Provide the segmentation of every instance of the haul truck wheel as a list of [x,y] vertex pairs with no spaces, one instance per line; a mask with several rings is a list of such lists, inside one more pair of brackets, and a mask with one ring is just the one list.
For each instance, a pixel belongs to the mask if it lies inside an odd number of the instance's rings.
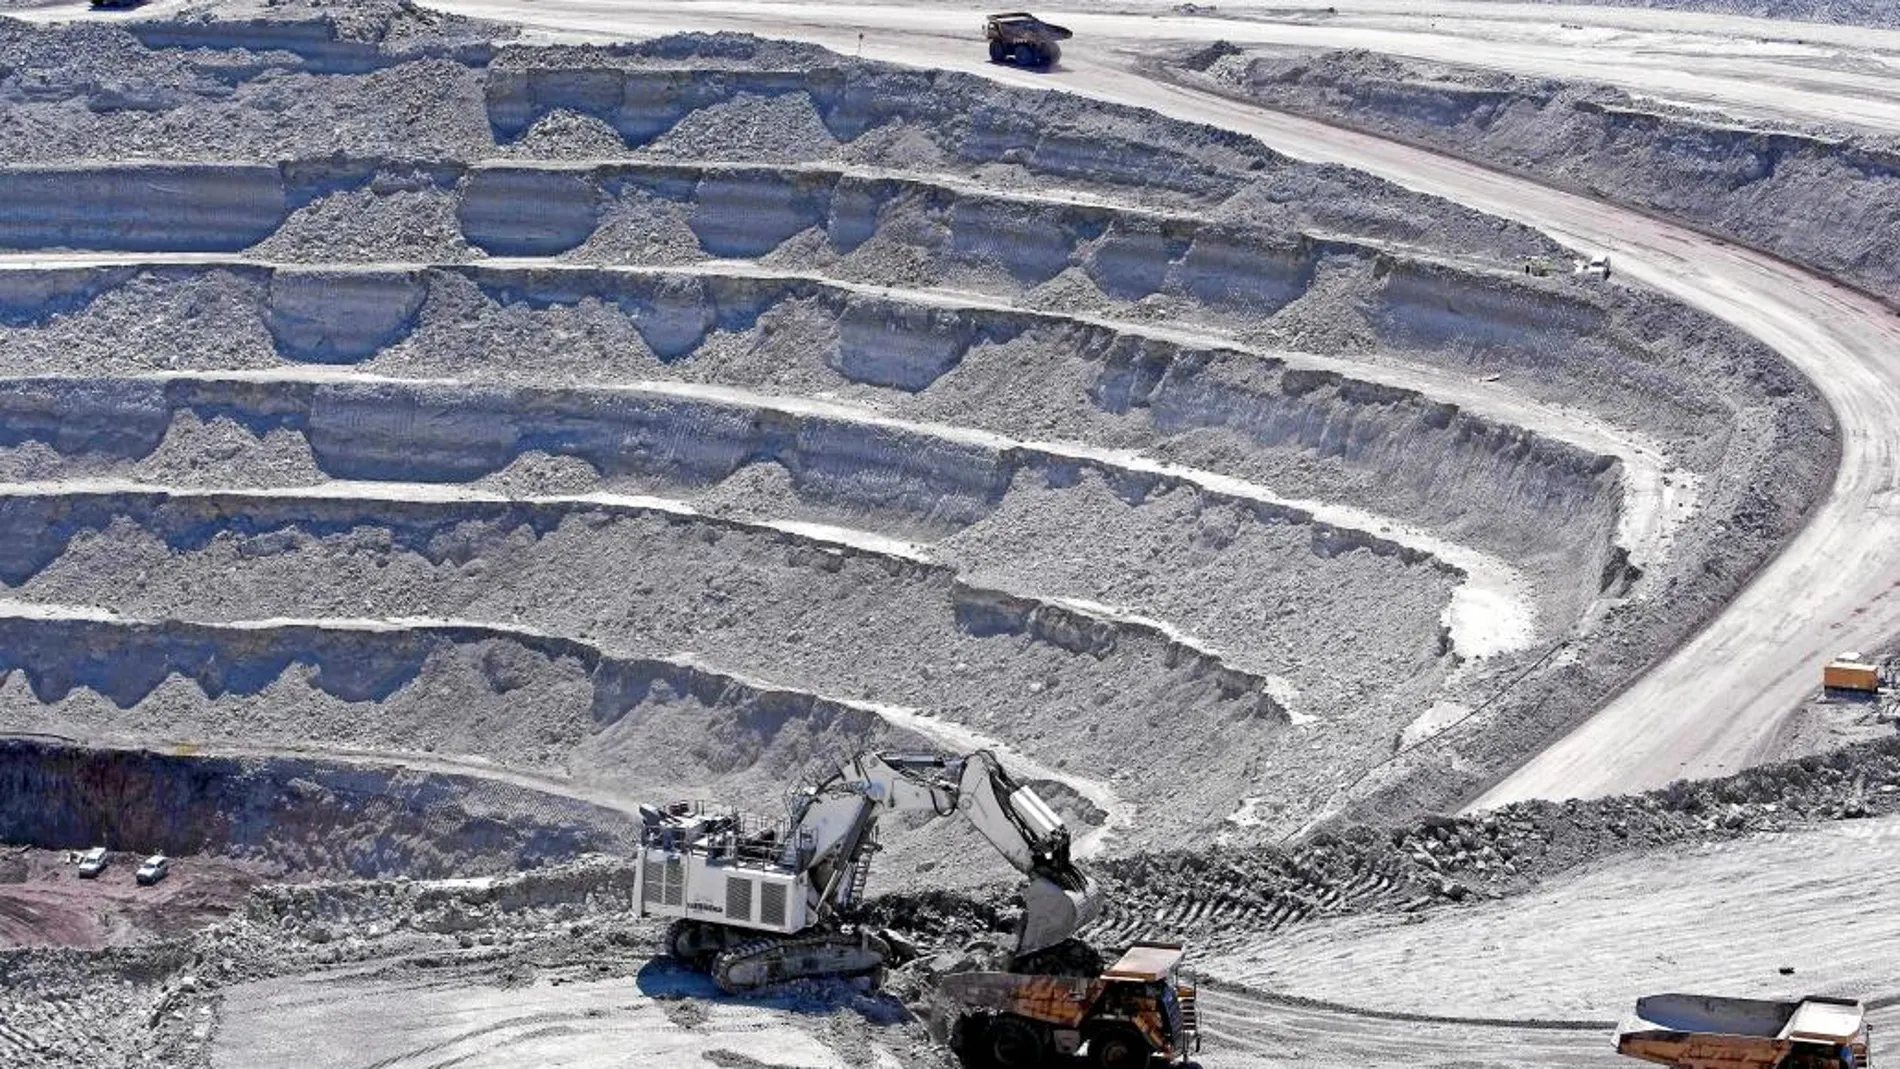
[[1122,1026],[1110,1026],[1094,1033],[1089,1042],[1091,1061],[1099,1069],[1141,1069],[1148,1064],[1152,1052],[1146,1040],[1133,1029]]
[[992,1062],[1003,1069],[1027,1069],[1042,1065],[1045,1044],[1042,1028],[1019,1017],[1003,1016],[996,1019],[989,1031],[988,1044]]
[[1009,51],[1002,42],[992,39],[989,43],[989,54],[991,63],[1003,63],[1009,59]]
[[961,1064],[967,1067],[985,1067],[989,1061],[988,1044],[991,1019],[986,1015],[973,1015],[959,1016],[952,1026],[949,1039],[951,1048]]

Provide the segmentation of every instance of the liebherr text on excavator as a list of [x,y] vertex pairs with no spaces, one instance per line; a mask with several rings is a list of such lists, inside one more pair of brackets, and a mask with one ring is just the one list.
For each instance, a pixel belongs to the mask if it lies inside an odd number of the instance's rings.
[[738,992],[795,979],[873,975],[881,970],[891,949],[878,934],[846,927],[840,914],[862,898],[875,851],[877,820],[889,811],[963,816],[1028,879],[1021,891],[1025,906],[1013,953],[1019,964],[1068,940],[1099,911],[1097,883],[1072,863],[1070,833],[1061,818],[1032,790],[1015,782],[989,752],[961,756],[867,753],[852,757],[837,773],[795,795],[787,821],[768,823],[727,808],[696,802],[642,808],[643,825],[636,893],[642,915],[676,918],[665,939],[668,952],[706,967],[723,989]]

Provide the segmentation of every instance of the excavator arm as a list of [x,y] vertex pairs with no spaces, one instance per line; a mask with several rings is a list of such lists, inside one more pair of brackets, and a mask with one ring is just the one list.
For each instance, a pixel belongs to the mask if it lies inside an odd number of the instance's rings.
[[1015,952],[1019,957],[1061,944],[1097,915],[1100,905],[1098,884],[1071,861],[1071,833],[1061,817],[1031,789],[1016,782],[989,751],[981,751],[958,757],[880,753],[861,753],[815,792],[807,814],[818,815],[823,797],[855,796],[870,803],[856,820],[829,836],[841,874],[833,883],[849,884],[842,871],[868,865],[872,849],[871,836],[877,815],[884,811],[926,812],[942,818],[959,812],[1028,880],[1021,892],[1025,906]]

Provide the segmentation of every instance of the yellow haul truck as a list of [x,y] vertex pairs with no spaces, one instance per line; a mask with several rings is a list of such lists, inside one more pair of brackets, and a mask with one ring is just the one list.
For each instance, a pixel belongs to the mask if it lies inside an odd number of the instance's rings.
[[938,979],[938,996],[952,1004],[951,1045],[965,1065],[1014,1069],[1047,1066],[1052,1056],[1082,1055],[1096,1069],[1142,1069],[1158,1058],[1170,1065],[1182,1064],[1200,1047],[1195,989],[1181,981],[1178,968],[1184,952],[1179,943],[1138,942],[1096,976],[1035,975],[1011,972],[973,972],[953,974]]
[[1869,1065],[1868,1034],[1862,1005],[1855,1000],[1811,996],[1795,1002],[1717,997],[1686,994],[1660,994],[1639,999],[1633,1015],[1620,1025],[1615,1043],[1620,1054],[1677,1069],[1862,1069]]

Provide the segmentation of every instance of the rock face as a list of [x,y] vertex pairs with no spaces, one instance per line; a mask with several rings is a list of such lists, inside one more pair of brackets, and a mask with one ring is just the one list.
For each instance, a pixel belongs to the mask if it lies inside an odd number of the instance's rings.
[[[1900,146],[1870,135],[1738,124],[1638,99],[1612,87],[1531,79],[1482,69],[1435,65],[1358,52],[1248,58],[1216,49],[1190,61],[1223,81],[1281,108],[1410,140],[1680,220],[1832,275],[1885,299],[1900,291]],[[1863,16],[1839,5],[1814,5],[1810,14],[1860,22]],[[1800,17],[1779,5],[1719,4],[1712,0],[1707,9],[1773,7],[1778,18]]]
[[[187,620],[334,645],[283,623],[395,619],[397,629],[359,638],[367,664],[406,664],[414,628],[449,622],[572,639],[608,663],[704,661],[710,679],[761,680],[819,708],[923,710],[1091,780],[1130,747],[1150,749],[1140,780],[1109,792],[1152,811],[1123,843],[1210,832],[1248,796],[1300,799],[1272,818],[1290,828],[1441,701],[1466,707],[1522,666],[1536,671],[1488,731],[1375,803],[1410,811],[1535,743],[1706,616],[1791,530],[1834,455],[1825,416],[1772,355],[1702,317],[1639,290],[1518,274],[1522,258],[1562,252],[1535,232],[1338,168],[1298,164],[1248,139],[1139,111],[726,34],[587,48],[511,46],[485,28],[394,3],[187,21],[8,29],[1,37],[0,244],[23,251],[73,249],[97,264],[0,270],[0,353],[18,377],[0,386],[0,524],[17,533],[0,568],[22,598],[110,629]],[[149,730],[168,687],[41,664],[92,681],[55,705],[105,730],[99,695],[129,696]],[[311,696],[381,717],[439,690],[404,670],[388,694]],[[240,686],[183,701],[191,721],[278,704]],[[542,769],[580,750],[568,721],[552,739],[504,749]],[[280,688],[331,656],[315,648],[281,653]],[[1563,635],[1589,639],[1561,662],[1538,658]],[[43,726],[30,686],[7,690]]]
[[0,838],[13,843],[68,849],[101,842],[174,855],[221,854],[269,863],[290,872],[335,877],[396,874],[437,875],[511,871],[586,852],[627,850],[638,834],[624,814],[548,795],[497,793],[490,782],[388,766],[347,766],[299,758],[193,758],[139,751],[85,749],[40,741],[0,741],[0,784],[11,803],[0,807]]
[[[400,0],[243,0],[245,9],[34,27],[0,20],[0,661],[0,875],[0,935],[52,899],[92,942],[0,954],[0,1065],[38,1065],[85,1048],[133,1065],[274,1064],[288,1047],[385,1064],[455,1061],[466,1043],[493,1062],[715,1062],[933,1066],[896,1007],[853,990],[793,991],[779,1016],[728,1001],[653,953],[626,860],[641,803],[714,798],[764,814],[860,749],[989,750],[1065,815],[1114,894],[1099,942],[1181,931],[1209,944],[1338,912],[1415,909],[1507,891],[1610,850],[1881,809],[1894,770],[1879,747],[1739,786],[1460,819],[1418,817],[1516,759],[1697,626],[1792,534],[1832,468],[1835,436],[1812,391],[1769,351],[1709,318],[1618,280],[1528,276],[1525,259],[1567,254],[1537,232],[1343,169],[1294,162],[1249,139],[1127,108],[727,34],[602,47],[530,47]],[[867,918],[917,945],[916,975],[992,961],[1016,874],[961,820],[887,818]],[[167,928],[152,897],[94,912],[54,854],[99,841],[184,854],[181,901]],[[1714,140],[1680,146],[1682,185],[1764,182],[1764,163]],[[1325,825],[1290,849],[1271,844],[1355,804],[1393,826]],[[792,1030],[839,1053],[767,1049]],[[1618,112],[1613,144],[1660,136]]]

